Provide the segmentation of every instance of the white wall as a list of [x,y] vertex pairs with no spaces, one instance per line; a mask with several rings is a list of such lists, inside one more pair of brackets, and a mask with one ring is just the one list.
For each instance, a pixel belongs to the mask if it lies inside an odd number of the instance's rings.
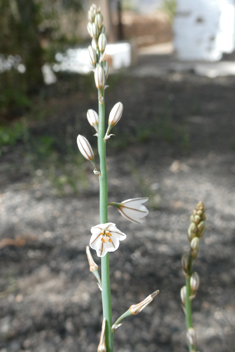
[[174,45],[176,53],[179,59],[186,60],[200,60],[215,61],[221,59],[223,52],[229,53],[233,51],[235,47],[235,0],[177,0],[177,9],[174,24]]

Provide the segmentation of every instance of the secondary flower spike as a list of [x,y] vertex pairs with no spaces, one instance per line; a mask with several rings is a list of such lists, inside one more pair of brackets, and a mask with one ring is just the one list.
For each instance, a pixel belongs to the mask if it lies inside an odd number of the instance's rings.
[[142,223],[144,217],[148,215],[149,213],[148,209],[142,204],[146,202],[147,202],[149,198],[145,197],[141,197],[139,198],[135,198],[126,200],[120,203],[111,203],[108,205],[112,205],[117,207],[121,215],[128,220],[135,223]]
[[91,146],[89,142],[84,136],[80,135],[78,135],[77,140],[77,144],[79,149],[81,153],[84,157],[85,158],[90,161],[94,159],[94,154]]
[[119,241],[122,241],[126,239],[126,234],[117,229],[116,225],[113,223],[107,223],[103,224],[99,224],[91,228],[91,231],[92,235],[90,241],[90,247],[97,251],[97,256],[101,257],[105,256],[107,252],[113,252],[118,249],[119,245]]

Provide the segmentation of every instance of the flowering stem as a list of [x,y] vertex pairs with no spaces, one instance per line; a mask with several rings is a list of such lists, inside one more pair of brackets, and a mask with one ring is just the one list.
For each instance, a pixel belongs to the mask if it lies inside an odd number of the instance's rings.
[[[186,322],[187,330],[190,328],[192,328],[192,316],[191,301],[190,297],[191,295],[191,290],[190,281],[192,273],[192,265],[193,259],[191,255],[189,257],[189,261],[187,274],[188,274],[186,278],[186,289],[185,306]],[[195,345],[190,345],[189,343],[189,351],[192,352],[196,351],[196,349]]]
[[[108,207],[107,200],[107,179],[106,156],[106,143],[104,139],[105,131],[105,110],[104,93],[104,89],[98,89],[99,113],[98,141],[98,149],[100,164],[100,175],[99,179],[100,191],[100,223],[108,223],[108,216],[107,211]],[[112,321],[111,295],[110,290],[109,267],[109,255],[108,253],[103,257],[101,259],[101,267],[102,289],[102,298],[103,316],[106,320],[105,338],[106,344],[107,352],[113,352],[113,332],[111,331]]]

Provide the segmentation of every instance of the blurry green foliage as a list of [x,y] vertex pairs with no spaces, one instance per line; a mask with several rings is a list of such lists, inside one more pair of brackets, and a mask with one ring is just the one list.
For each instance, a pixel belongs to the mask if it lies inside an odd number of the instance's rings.
[[[27,106],[29,102],[27,98],[27,93],[36,91],[43,83],[43,78],[41,68],[46,61],[54,59],[54,53],[59,45],[64,44],[68,38],[67,33],[67,25],[74,42],[74,32],[71,28],[76,25],[76,11],[81,10],[81,0],[1,0],[0,3],[0,112],[5,112],[7,108],[22,107]],[[63,24],[67,18],[67,24]],[[71,15],[74,20],[71,20]]]
[[176,0],[163,0],[163,3],[161,8],[163,12],[165,12],[168,16],[171,23],[173,23],[174,18],[176,10],[176,6],[177,4]]
[[22,138],[25,132],[26,128],[24,122],[16,122],[9,127],[7,126],[0,126],[0,156],[1,154],[1,150],[3,146],[11,145],[15,145],[18,140]]

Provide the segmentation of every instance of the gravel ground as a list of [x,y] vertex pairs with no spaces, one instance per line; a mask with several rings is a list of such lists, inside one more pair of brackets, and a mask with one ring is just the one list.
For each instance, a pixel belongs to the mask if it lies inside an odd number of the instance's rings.
[[[115,130],[117,137],[110,139],[108,153],[109,201],[118,201],[137,196],[149,196],[149,215],[143,225],[128,223],[111,208],[109,212],[109,221],[115,222],[120,229],[127,234],[127,239],[120,244],[120,249],[110,255],[111,286],[114,321],[132,304],[144,299],[150,292],[160,288],[160,294],[140,315],[128,318],[115,333],[115,351],[120,352],[182,352],[186,351],[184,314],[181,305],[179,293],[184,281],[180,265],[181,254],[188,251],[187,229],[191,212],[200,199],[207,208],[207,230],[201,241],[199,254],[194,266],[201,279],[201,285],[196,298],[193,302],[193,319],[198,338],[198,350],[202,352],[230,352],[234,350],[235,306],[234,296],[235,280],[235,216],[235,179],[234,98],[235,78],[218,78],[210,80],[190,73],[176,74],[172,72],[158,78],[149,77],[141,78],[122,75],[113,78],[113,84],[107,92],[108,110],[119,100],[124,104],[124,115]],[[32,164],[34,150],[21,142],[15,147],[4,149],[0,167],[0,249],[1,253],[0,298],[0,352],[59,352],[96,351],[99,338],[102,318],[100,293],[94,278],[89,271],[85,252],[90,236],[90,227],[99,223],[98,208],[98,183],[88,164],[79,162],[79,168],[65,154],[55,142],[57,137],[63,142],[63,138],[70,138],[75,151],[75,138],[78,133],[84,134],[91,140],[92,133],[85,120],[86,110],[96,106],[95,95],[88,95],[80,89],[77,93],[69,90],[69,82],[63,82],[63,89],[57,89],[55,97],[49,96],[47,101],[51,116],[46,121],[32,124],[31,133],[34,139],[46,134],[54,137],[51,148],[66,162],[67,174],[75,174],[75,194],[67,175],[63,184],[63,192],[59,192],[55,183],[50,176],[52,157]],[[55,178],[61,179],[61,169],[55,169]]]

